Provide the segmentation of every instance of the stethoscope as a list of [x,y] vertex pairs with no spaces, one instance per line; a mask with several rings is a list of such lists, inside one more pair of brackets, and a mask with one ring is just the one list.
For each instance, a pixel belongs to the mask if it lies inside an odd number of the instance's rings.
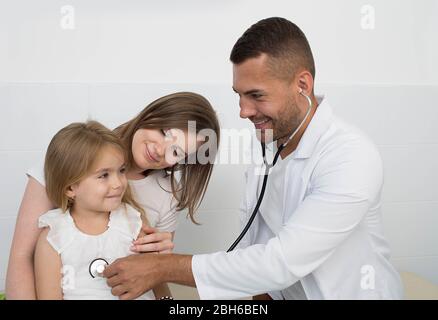
[[105,269],[109,264],[105,259],[101,258],[97,258],[93,260],[92,260],[90,264],[89,265],[89,274],[90,274],[92,278],[101,277],[103,277],[103,273]]
[[280,145],[274,157],[272,164],[268,164],[266,160],[266,155],[265,144],[261,142],[263,161],[266,167],[264,175],[264,178],[259,198],[250,218],[241,233],[227,251],[228,252],[232,251],[238,244],[244,236],[250,227],[258,211],[264,197],[268,176],[270,169],[275,166],[276,163],[281,152],[293,138],[296,134],[301,128],[306,121],[311,112],[312,106],[312,101],[309,96],[303,93],[301,87],[299,93],[304,96],[307,100],[309,105],[307,112],[304,118],[300,124],[290,136],[287,141]]

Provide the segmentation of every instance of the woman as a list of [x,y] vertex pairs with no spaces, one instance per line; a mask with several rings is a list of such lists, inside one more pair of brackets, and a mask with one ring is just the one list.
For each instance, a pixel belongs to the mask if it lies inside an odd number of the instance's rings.
[[[202,200],[212,172],[214,159],[219,141],[220,130],[216,114],[208,101],[196,93],[182,92],[165,96],[153,102],[133,119],[115,129],[129,153],[127,176],[135,199],[147,212],[150,225],[156,228],[144,228],[145,236],[138,239],[131,250],[137,252],[148,252],[152,251],[167,252],[173,248],[172,242],[176,225],[176,212],[187,209],[189,216],[194,223],[194,212]],[[40,233],[37,222],[40,215],[54,208],[46,193],[42,166],[28,172],[29,178],[19,211],[11,251],[6,282],[6,292],[8,299],[35,299],[34,271],[33,258],[36,243]],[[198,161],[198,156],[193,157],[199,147],[205,143],[205,137],[201,134],[208,129],[213,132],[217,142],[207,153],[209,161]]]

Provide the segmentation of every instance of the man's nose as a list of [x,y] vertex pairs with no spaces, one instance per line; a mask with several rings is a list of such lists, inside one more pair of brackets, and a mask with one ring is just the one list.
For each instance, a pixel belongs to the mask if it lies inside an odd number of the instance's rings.
[[249,101],[244,97],[241,97],[239,101],[240,111],[240,117],[244,119],[249,118],[255,115],[256,115],[257,111],[255,106],[254,105],[254,104]]

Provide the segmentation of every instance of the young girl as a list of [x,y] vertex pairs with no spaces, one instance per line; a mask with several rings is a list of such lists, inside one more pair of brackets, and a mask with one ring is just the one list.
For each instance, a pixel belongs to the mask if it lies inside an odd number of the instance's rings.
[[[148,235],[140,237],[131,249],[136,253],[153,251],[167,254],[173,247],[172,241],[177,224],[177,212],[186,209],[190,218],[194,221],[194,214],[204,195],[213,169],[214,150],[209,150],[212,161],[183,163],[177,161],[180,156],[187,157],[197,152],[204,143],[197,138],[203,130],[209,129],[215,132],[219,144],[220,129],[216,114],[209,101],[202,96],[191,92],[179,92],[162,97],[152,102],[135,117],[115,130],[128,154],[128,159],[126,176],[134,198],[148,214],[149,225],[154,228],[146,229]],[[16,227],[12,244],[6,281],[6,291],[8,299],[35,299],[35,277],[33,257],[37,240],[41,229],[38,229],[38,218],[44,213],[57,206],[47,197],[44,175],[43,164],[36,165],[26,173],[29,178],[18,214]],[[195,132],[189,132],[188,125],[191,121],[196,123]],[[176,158],[166,157],[166,154],[175,154]],[[179,172],[180,180],[174,179]]]
[[[39,219],[39,228],[46,228],[41,232],[36,246],[35,265],[36,292],[38,299],[116,299],[100,274],[106,264],[110,264],[118,258],[132,254],[129,249],[141,230],[142,220],[146,221],[144,211],[133,198],[126,177],[126,162],[127,156],[123,145],[117,136],[98,122],[90,121],[86,123],[73,123],[62,129],[54,136],[47,149],[44,170],[48,198],[59,208],[43,214]],[[139,299],[154,299],[154,293],[150,290]]]

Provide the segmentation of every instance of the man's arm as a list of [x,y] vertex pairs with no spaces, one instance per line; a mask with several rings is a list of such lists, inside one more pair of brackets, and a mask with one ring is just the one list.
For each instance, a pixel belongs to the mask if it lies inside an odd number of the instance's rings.
[[[167,281],[194,286],[195,280],[201,298],[213,299],[240,298],[283,289],[293,284],[322,265],[356,228],[369,209],[370,199],[374,199],[380,192],[382,183],[382,171],[380,158],[376,152],[367,148],[356,148],[345,144],[334,152],[328,153],[324,159],[320,159],[320,167],[316,168],[312,191],[303,201],[275,238],[271,238],[267,244],[256,244],[243,249],[237,249],[229,253],[221,252],[191,256],[173,255],[144,255],[136,261],[120,260],[118,269],[110,267],[111,273],[105,275],[115,277],[114,281],[108,280],[109,285],[113,287],[113,294],[123,296],[128,291],[127,297],[136,297],[159,282]],[[129,273],[135,271],[135,277]],[[134,286],[138,292],[131,290]],[[130,285],[136,282],[142,284]]]
[[112,289],[112,294],[119,297],[123,300],[127,300],[136,298],[145,292],[164,282],[171,282],[189,286],[195,287],[195,281],[191,269],[192,255],[168,254],[138,254],[117,260],[105,269],[104,274],[107,279],[107,283]]

